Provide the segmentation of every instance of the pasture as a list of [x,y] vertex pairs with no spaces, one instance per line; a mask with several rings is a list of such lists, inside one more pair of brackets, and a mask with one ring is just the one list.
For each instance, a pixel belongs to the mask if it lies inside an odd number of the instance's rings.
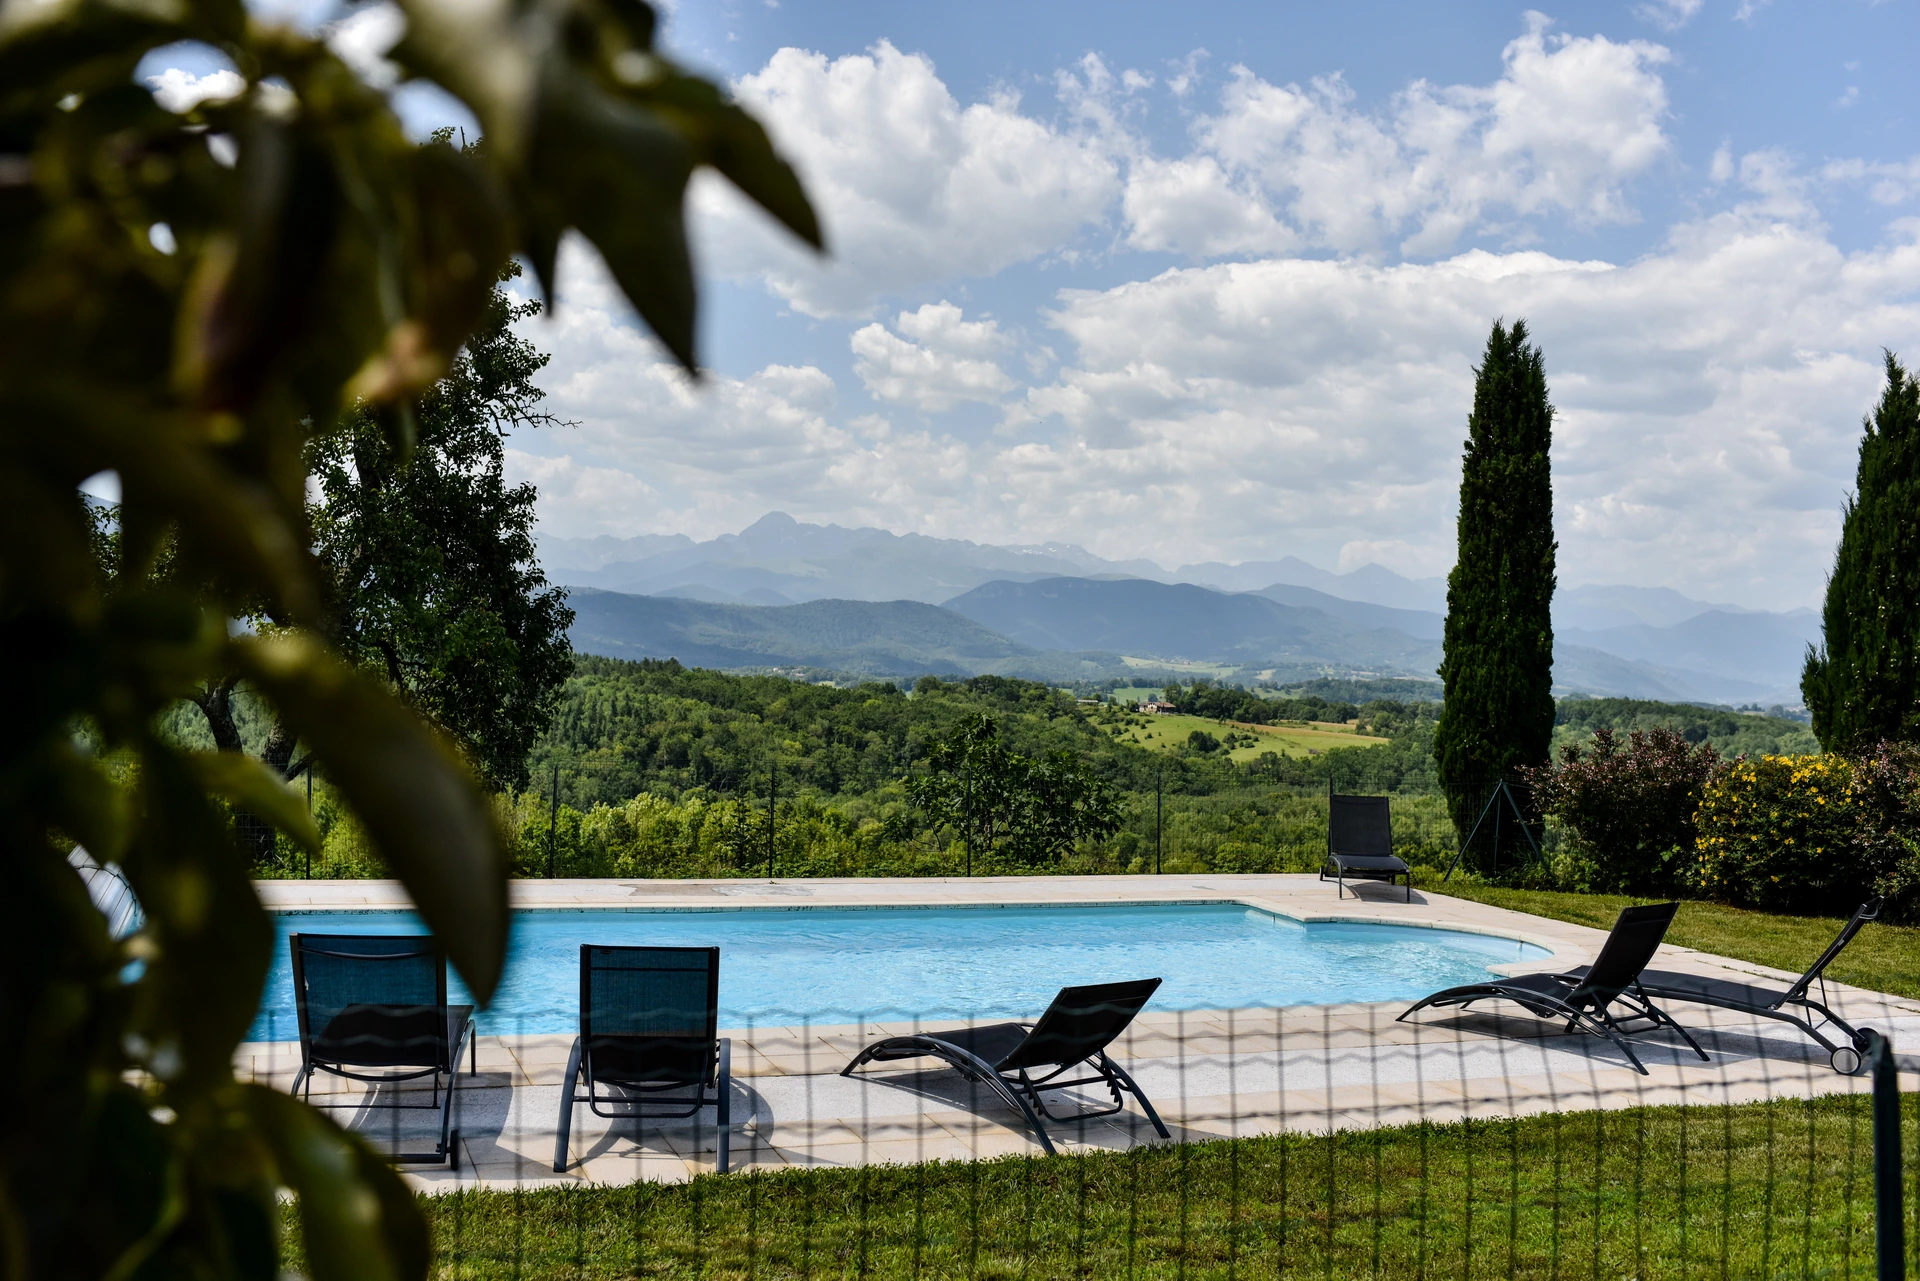
[[1220,740],[1235,763],[1251,762],[1267,751],[1290,757],[1303,757],[1339,749],[1384,745],[1389,739],[1358,734],[1352,725],[1318,722],[1291,722],[1268,726],[1217,720],[1173,713],[1169,715],[1135,715],[1127,718],[1116,740],[1167,753],[1187,743],[1194,731],[1202,731]]

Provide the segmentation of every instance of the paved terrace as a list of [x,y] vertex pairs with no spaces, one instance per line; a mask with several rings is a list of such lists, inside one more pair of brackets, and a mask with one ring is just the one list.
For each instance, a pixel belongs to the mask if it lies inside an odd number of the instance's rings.
[[[1534,1019],[1500,1002],[1465,1012],[1425,1010],[1410,1023],[1395,1022],[1403,1003],[1142,1013],[1114,1053],[1155,1103],[1176,1141],[1477,1118],[1642,1104],[1706,1104],[1865,1091],[1867,1081],[1833,1073],[1820,1049],[1791,1026],[1697,1006],[1672,1007],[1713,1059],[1703,1064],[1671,1034],[1644,1035],[1635,1043],[1652,1076],[1640,1077],[1610,1043]],[[1451,929],[1524,940],[1552,951],[1550,960],[1491,967],[1498,972],[1561,969],[1593,960],[1604,932],[1434,894],[1369,885],[1344,899],[1314,877],[1215,875],[770,881],[518,881],[512,887],[516,908],[704,911],[763,908],[1238,902],[1303,922],[1344,921]],[[859,1048],[881,1036],[957,1025],[936,1023],[733,1028],[733,1169],[991,1157],[1039,1150],[1016,1116],[931,1060],[863,1069],[857,1080],[837,1075]],[[459,1170],[407,1169],[420,1188],[678,1180],[712,1168],[716,1136],[711,1109],[686,1122],[607,1121],[578,1106],[566,1174],[551,1170],[560,1085],[571,1035],[480,1036],[478,1077],[461,1076]],[[270,881],[258,887],[272,910],[383,910],[410,906],[395,881]],[[1903,1049],[1903,1072],[1920,1072],[1920,1003],[1843,985],[1828,985],[1836,1008],[1855,1025],[1881,1028]],[[361,1110],[361,1093],[323,1076],[312,1097],[342,1106],[336,1116],[382,1146],[426,1137],[424,1112],[395,1130],[396,1112]],[[1117,1149],[1160,1140],[1133,1106],[1120,1116],[1051,1128],[1061,1150]],[[243,1044],[236,1064],[242,1075],[285,1088],[299,1063],[297,1042]],[[1788,981],[1797,976],[1680,947],[1665,947],[1656,965],[1720,976]],[[1903,1089],[1920,1088],[1920,1076],[1903,1076]]]

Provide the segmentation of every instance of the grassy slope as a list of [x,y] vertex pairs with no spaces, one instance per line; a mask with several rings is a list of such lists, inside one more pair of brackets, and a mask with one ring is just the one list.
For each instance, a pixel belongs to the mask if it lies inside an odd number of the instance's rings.
[[[436,1274],[444,1278],[785,1277],[1295,1277],[1710,1277],[1867,1275],[1873,1264],[1869,1100],[1843,1097],[1804,1103],[1574,1113],[1507,1121],[1212,1142],[1080,1155],[702,1177],[688,1184],[470,1192],[422,1200],[436,1238]],[[301,1264],[297,1232],[287,1233],[291,1269]],[[1908,1099],[1908,1133],[1920,1114]]]
[[1236,748],[1230,756],[1237,764],[1256,760],[1263,752],[1275,752],[1283,756],[1303,757],[1315,752],[1386,744],[1389,739],[1357,735],[1351,726],[1320,724],[1302,726],[1225,723],[1206,718],[1186,715],[1158,715],[1135,719],[1145,722],[1145,728],[1132,730],[1117,741],[1168,752],[1186,744],[1191,733],[1200,729],[1218,738],[1230,730],[1257,735],[1262,741],[1254,746]]
[[[1667,938],[1672,943],[1794,972],[1805,970],[1831,941],[1845,922],[1836,918],[1787,916],[1692,901],[1684,902]],[[1867,926],[1827,971],[1834,980],[1920,1000],[1920,927],[1875,924]],[[1603,929],[1610,928],[1622,907],[1656,900],[1623,896],[1509,889],[1457,882],[1428,888],[1478,902]]]

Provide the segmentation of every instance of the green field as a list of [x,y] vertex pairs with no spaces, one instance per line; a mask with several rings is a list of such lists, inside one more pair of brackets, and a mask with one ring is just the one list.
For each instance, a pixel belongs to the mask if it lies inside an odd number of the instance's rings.
[[1132,715],[1116,741],[1168,753],[1186,744],[1194,731],[1203,731],[1223,740],[1230,732],[1243,741],[1228,754],[1235,763],[1249,763],[1268,751],[1290,757],[1304,757],[1338,749],[1375,746],[1387,743],[1388,739],[1357,734],[1352,726],[1314,722],[1290,723],[1268,726],[1219,721],[1190,715]]

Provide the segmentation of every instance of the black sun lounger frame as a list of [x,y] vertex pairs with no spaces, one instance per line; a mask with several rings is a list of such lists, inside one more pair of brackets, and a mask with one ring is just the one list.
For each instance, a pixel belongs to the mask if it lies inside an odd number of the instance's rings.
[[717,1173],[728,1171],[731,1118],[730,1039],[717,1036],[719,948],[582,945],[580,949],[580,1033],[572,1046],[562,1086],[553,1169],[565,1171],[575,1103],[584,1101],[595,1115],[609,1119],[677,1119],[695,1116],[703,1106],[717,1109]]
[[[847,1077],[864,1064],[930,1056],[946,1062],[969,1080],[983,1085],[1020,1111],[1046,1153],[1056,1150],[1041,1121],[1070,1122],[1115,1115],[1125,1108],[1123,1093],[1132,1095],[1162,1139],[1172,1136],[1137,1083],[1104,1052],[1119,1037],[1163,980],[1149,979],[1062,988],[1036,1023],[1005,1023],[955,1030],[886,1038],[863,1049],[840,1074]],[[1104,1083],[1112,1097],[1112,1106],[1091,1112],[1056,1117],[1047,1107],[1041,1092]],[[1084,1064],[1093,1074],[1061,1079]]]
[[[1637,988],[1637,980],[1656,952],[1678,908],[1677,902],[1624,908],[1594,963],[1577,973],[1536,973],[1446,989],[1422,999],[1397,1018],[1400,1022],[1424,1007],[1468,1006],[1484,999],[1511,999],[1541,1019],[1566,1019],[1568,1033],[1578,1027],[1611,1040],[1642,1075],[1650,1075],[1625,1038],[1638,1030],[1627,1025],[1639,1022],[1676,1031],[1703,1062],[1709,1058],[1689,1033]],[[1625,1007],[1621,1015],[1611,1011],[1615,1004]]]
[[1338,896],[1344,896],[1346,879],[1383,880],[1390,885],[1397,879],[1405,879],[1407,901],[1411,902],[1411,876],[1409,866],[1392,852],[1390,800],[1386,796],[1336,795],[1329,789],[1328,855],[1319,875],[1320,880],[1336,879]]
[[363,1099],[350,1104],[320,1103],[319,1107],[440,1111],[439,1142],[432,1152],[391,1154],[394,1162],[457,1165],[459,1135],[453,1124],[458,1065],[464,1049],[469,1060],[469,1075],[478,1071],[472,1006],[448,1004],[445,956],[431,936],[328,935],[293,934],[289,944],[302,1063],[290,1089],[311,1103],[311,1079],[320,1072],[381,1087],[430,1078],[430,1102],[406,1103],[397,1095],[391,1103]]
[[[1680,972],[1647,970],[1641,974],[1637,988],[1648,997],[1717,1007],[1788,1023],[1800,1029],[1827,1051],[1832,1068],[1844,1075],[1854,1075],[1863,1067],[1866,1042],[1863,1034],[1830,1008],[1824,972],[1866,924],[1877,919],[1884,901],[1876,895],[1861,905],[1821,956],[1789,988],[1782,989]],[[1843,1034],[1846,1040],[1838,1045],[1819,1030],[1828,1024]],[[1584,974],[1586,966],[1569,972],[1577,976]],[[1810,994],[1816,983],[1820,991],[1817,998]],[[1815,1020],[1794,1009],[1813,1012]]]

